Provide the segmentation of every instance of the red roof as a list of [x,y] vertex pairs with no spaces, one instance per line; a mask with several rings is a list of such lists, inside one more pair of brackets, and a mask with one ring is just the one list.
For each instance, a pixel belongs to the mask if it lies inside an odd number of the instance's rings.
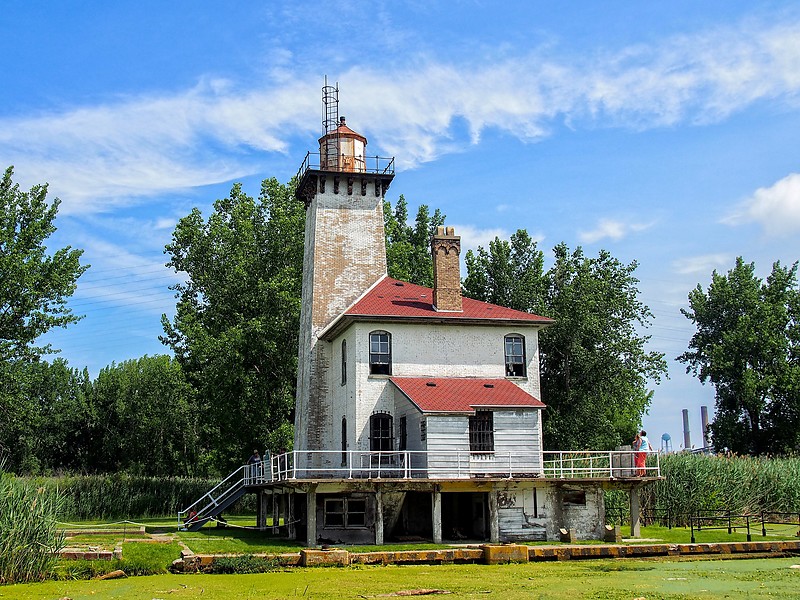
[[345,316],[396,317],[427,318],[454,320],[526,321],[532,324],[550,324],[554,322],[552,319],[464,297],[461,312],[438,312],[433,307],[433,289],[393,279],[386,276],[345,312]]
[[366,138],[362,135],[356,132],[347,126],[343,117],[342,117],[338,126],[335,130],[328,133],[319,138],[319,143],[322,143],[326,137],[335,135],[339,137],[352,138],[357,138],[363,141],[364,145],[368,144]]
[[448,378],[390,377],[391,382],[423,412],[463,412],[472,413],[476,410],[484,407],[537,408],[545,408],[543,403],[510,381],[505,379]]

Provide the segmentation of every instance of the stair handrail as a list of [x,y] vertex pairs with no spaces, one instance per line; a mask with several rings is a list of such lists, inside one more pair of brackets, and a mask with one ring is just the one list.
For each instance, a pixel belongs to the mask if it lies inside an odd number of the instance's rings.
[[[248,465],[242,465],[230,474],[213,488],[185,509],[178,512],[178,519],[179,523],[183,523],[186,516],[208,497],[212,501],[203,506],[200,510],[195,510],[199,519],[210,508],[217,505],[226,495],[239,489],[244,483],[245,469]],[[235,478],[240,472],[241,474],[238,481],[226,487],[220,495],[216,498],[213,497],[214,492]]]

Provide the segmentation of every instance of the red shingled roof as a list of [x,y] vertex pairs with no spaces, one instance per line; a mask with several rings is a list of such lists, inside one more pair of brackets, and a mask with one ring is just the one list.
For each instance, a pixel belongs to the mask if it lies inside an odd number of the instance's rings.
[[463,412],[472,413],[477,409],[485,407],[545,408],[543,403],[507,379],[444,378],[390,377],[391,382],[423,412]]
[[554,321],[548,318],[464,297],[462,312],[438,312],[433,307],[433,289],[393,279],[386,276],[345,312],[345,316],[396,317],[449,319],[458,320],[526,321],[532,324],[550,324]]

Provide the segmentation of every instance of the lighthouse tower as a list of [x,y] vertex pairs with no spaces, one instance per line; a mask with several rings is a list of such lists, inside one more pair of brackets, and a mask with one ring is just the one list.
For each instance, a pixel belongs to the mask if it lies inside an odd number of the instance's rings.
[[294,446],[295,450],[323,450],[333,437],[333,423],[328,396],[332,351],[318,336],[335,318],[387,273],[383,209],[384,196],[394,176],[394,160],[365,156],[367,139],[347,126],[345,118],[338,115],[338,86],[325,85],[322,90],[323,108],[323,134],[319,141],[319,153],[308,153],[298,173],[297,197],[305,202],[306,214],[300,334]]

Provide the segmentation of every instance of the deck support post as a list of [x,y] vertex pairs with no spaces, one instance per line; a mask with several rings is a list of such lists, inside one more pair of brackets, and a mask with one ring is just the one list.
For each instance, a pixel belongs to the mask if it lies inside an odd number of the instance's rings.
[[640,516],[641,510],[639,492],[639,486],[635,486],[630,489],[629,495],[630,517],[630,531],[631,537],[635,537],[637,538],[641,536],[640,527]]
[[287,538],[291,540],[297,540],[297,532],[294,520],[295,510],[294,512],[295,493],[292,492],[286,495],[285,517],[285,521],[287,532]]
[[384,525],[383,504],[382,491],[378,488],[375,493],[376,506],[375,527],[375,545],[379,546],[384,544]]
[[[257,492],[258,503],[257,501],[257,526],[259,530],[265,530],[267,525],[268,503],[267,494],[266,490],[262,489]],[[270,498],[272,495],[270,492]]]
[[272,534],[278,536],[280,529],[280,515],[278,499],[278,494],[273,490],[272,497]]
[[500,542],[498,502],[497,492],[493,487],[488,494],[489,530],[489,542],[495,544]]
[[316,494],[316,485],[312,484],[306,492],[306,530],[307,534],[306,547],[315,547],[317,538],[317,527]]
[[441,497],[441,492],[439,486],[435,485],[432,494],[432,526],[433,544],[442,544],[442,534]]

